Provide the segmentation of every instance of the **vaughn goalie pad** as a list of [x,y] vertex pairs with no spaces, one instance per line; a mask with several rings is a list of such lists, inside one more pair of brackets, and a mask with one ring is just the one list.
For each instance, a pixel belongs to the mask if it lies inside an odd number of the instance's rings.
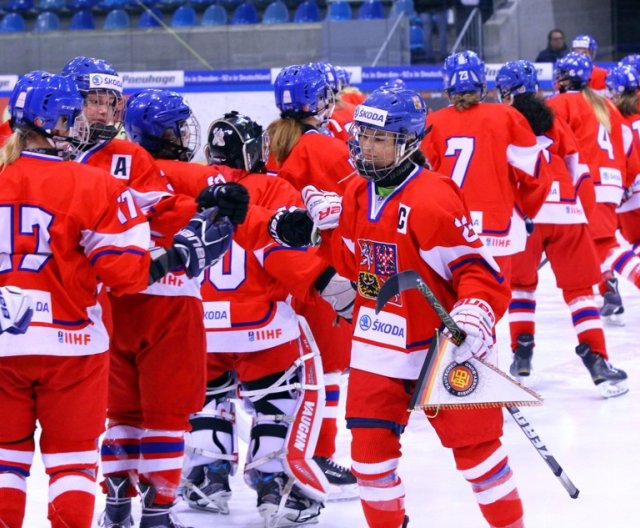
[[409,405],[409,410],[438,409],[442,408],[457,409],[492,407],[533,406],[542,404],[541,395],[519,383],[493,365],[478,358],[473,358],[461,364],[456,363],[453,358],[453,347],[448,346],[449,340],[437,330],[432,342]]
[[302,317],[298,316],[301,333],[300,338],[301,355],[300,359],[303,394],[285,440],[286,452],[284,463],[285,472],[295,480],[295,484],[308,496],[313,499],[321,502],[325,501],[329,484],[323,472],[313,459],[321,426],[325,404],[323,373],[319,350],[306,320]]

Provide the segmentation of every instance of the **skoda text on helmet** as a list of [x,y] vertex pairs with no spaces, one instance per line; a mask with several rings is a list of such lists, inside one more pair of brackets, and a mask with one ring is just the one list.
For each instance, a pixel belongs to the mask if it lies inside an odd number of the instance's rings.
[[309,117],[316,117],[319,125],[325,123],[331,116],[334,106],[334,96],[333,91],[327,83],[325,76],[315,64],[289,66],[282,69],[274,82],[274,88],[276,105],[280,110],[282,118],[303,119]]
[[85,113],[91,130],[90,142],[95,143],[101,140],[110,140],[117,136],[122,126],[123,97],[122,99],[123,82],[118,73],[110,63],[104,60],[82,56],[78,56],[70,61],[62,70],[62,74],[71,76],[75,81],[85,101]]
[[627,93],[633,93],[640,89],[640,79],[637,70],[631,66],[625,65],[621,66],[617,66],[609,72],[606,78],[606,87],[613,96],[620,95]]
[[200,127],[190,108],[181,95],[172,91],[160,89],[147,89],[131,97],[127,100],[124,124],[127,135],[130,140],[141,145],[156,158],[189,161],[193,158],[200,145]]
[[77,150],[83,146],[87,139],[87,126],[79,126],[81,119],[83,100],[73,80],[61,75],[41,74],[33,74],[29,83],[17,83],[11,95],[13,106],[12,122],[14,129],[24,133],[32,131],[45,137],[53,149],[57,150],[60,157],[68,158],[75,154]]
[[596,55],[597,51],[597,42],[593,36],[585,34],[583,34],[575,37],[572,42],[572,51],[583,50],[587,50],[592,60],[595,60]]
[[622,66],[632,66],[640,76],[640,54],[631,54],[626,56],[620,60],[619,65]]
[[538,91],[537,74],[534,65],[528,61],[522,60],[506,62],[500,69],[496,77],[496,85],[500,100],[512,95],[516,95],[522,93],[535,93]]
[[[350,157],[359,174],[372,181],[380,181],[418,150],[426,129],[426,105],[417,92],[402,88],[392,88],[390,89],[378,89],[372,92],[362,104],[356,107],[349,145]],[[384,160],[372,160],[363,145],[367,142],[393,137],[395,146],[393,158]]]
[[486,91],[485,64],[474,51],[464,51],[448,56],[445,60],[443,70],[444,83],[446,92],[450,95],[471,92],[480,92],[483,97]]
[[249,118],[233,111],[212,122],[209,128],[205,153],[209,164],[223,165],[249,172],[257,172],[261,171],[268,156],[268,137],[260,125]]
[[587,86],[590,79],[593,67],[591,59],[587,56],[583,54],[575,52],[572,52],[557,60],[554,71],[554,79],[559,91],[576,90],[578,91]]

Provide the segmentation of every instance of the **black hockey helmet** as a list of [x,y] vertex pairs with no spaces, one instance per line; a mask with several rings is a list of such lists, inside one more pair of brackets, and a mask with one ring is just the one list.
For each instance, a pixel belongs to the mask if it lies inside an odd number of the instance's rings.
[[205,147],[205,154],[209,164],[223,165],[238,169],[242,169],[248,172],[259,172],[263,170],[268,154],[268,138],[262,127],[248,117],[233,111],[226,114],[221,118],[212,122],[208,130],[207,143]]

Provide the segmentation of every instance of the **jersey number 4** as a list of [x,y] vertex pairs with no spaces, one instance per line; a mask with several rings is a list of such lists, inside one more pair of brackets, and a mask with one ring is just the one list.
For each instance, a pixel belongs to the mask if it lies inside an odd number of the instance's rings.
[[456,157],[451,174],[451,179],[456,183],[459,188],[462,188],[467,174],[468,169],[472,159],[475,148],[475,138],[471,137],[452,137],[447,139],[447,149],[445,153],[445,157]]
[[[15,243],[18,238],[30,237],[34,238],[34,250],[27,253],[21,250],[24,253],[17,267],[20,271],[38,272],[51,257],[50,236],[49,230],[54,218],[52,214],[39,207],[26,205],[2,205],[0,209],[0,273],[14,270],[10,256],[16,253]],[[17,208],[19,226],[14,225],[14,213]]]

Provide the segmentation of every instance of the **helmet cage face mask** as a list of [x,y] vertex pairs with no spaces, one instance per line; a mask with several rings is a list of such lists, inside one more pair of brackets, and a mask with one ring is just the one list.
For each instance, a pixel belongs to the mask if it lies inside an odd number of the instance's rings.
[[[382,180],[407,159],[420,147],[420,140],[414,133],[394,132],[379,129],[360,123],[354,123],[350,131],[350,137],[348,142],[350,157],[359,174],[371,181],[376,182]],[[388,143],[393,141],[393,149],[375,148],[376,143]]]
[[124,100],[121,93],[113,90],[103,89],[96,89],[84,93],[84,103],[83,112],[89,127],[90,133],[89,140],[90,144],[94,144],[100,141],[108,141],[119,135],[123,127],[124,115]]
[[158,145],[153,153],[157,157],[165,159],[174,159],[182,161],[191,161],[197,152],[200,146],[200,124],[192,113],[187,119],[176,122],[170,127],[166,128],[161,137],[144,134],[145,138]]
[[205,147],[205,154],[209,164],[223,165],[249,172],[257,172],[266,161],[269,153],[269,141],[267,132],[262,130],[262,127],[250,119],[235,112],[231,112],[220,119],[212,122],[209,128],[207,145]]

